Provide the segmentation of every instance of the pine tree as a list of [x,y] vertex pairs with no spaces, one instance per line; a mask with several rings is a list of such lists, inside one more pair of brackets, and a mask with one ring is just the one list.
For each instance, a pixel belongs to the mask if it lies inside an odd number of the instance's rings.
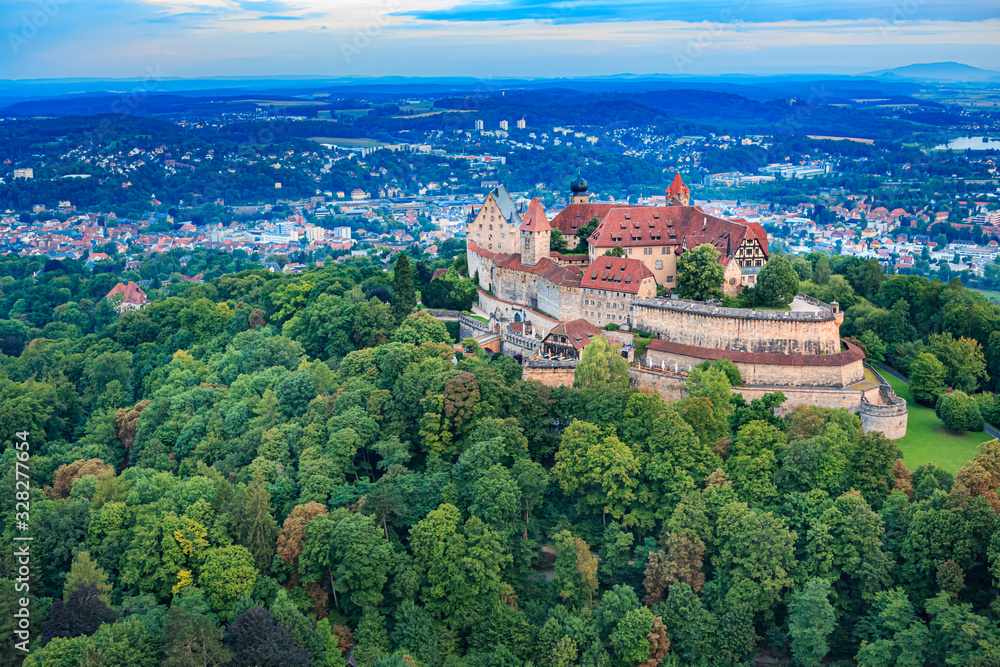
[[392,314],[398,324],[402,323],[413,310],[416,304],[413,273],[409,260],[405,253],[400,253],[394,268],[394,289],[392,299]]
[[268,572],[274,555],[278,529],[272,513],[270,495],[263,485],[262,475],[258,469],[247,489],[238,495],[232,515],[232,533],[238,543],[246,547],[254,557],[255,564],[263,572]]

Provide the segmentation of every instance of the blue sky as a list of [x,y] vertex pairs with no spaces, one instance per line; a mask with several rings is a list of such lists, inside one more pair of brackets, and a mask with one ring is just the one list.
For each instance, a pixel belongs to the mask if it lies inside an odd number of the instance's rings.
[[37,0],[1,0],[0,5],[0,79],[94,77],[127,78],[151,76],[180,77],[294,75],[355,76],[471,76],[480,78],[584,76],[622,73],[692,75],[801,72],[857,73],[921,62],[954,61],[1000,71],[1000,1],[984,0],[957,3],[940,0],[844,0],[836,2],[769,0],[646,1],[542,0]]

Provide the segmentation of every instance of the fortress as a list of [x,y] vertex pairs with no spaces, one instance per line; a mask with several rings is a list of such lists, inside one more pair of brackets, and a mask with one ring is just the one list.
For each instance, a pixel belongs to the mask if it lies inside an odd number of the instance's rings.
[[[632,365],[632,384],[653,387],[669,400],[681,398],[689,369],[706,360],[729,359],[740,369],[744,384],[732,389],[749,400],[777,390],[787,395],[782,411],[804,404],[847,409],[860,414],[865,431],[881,431],[894,440],[905,435],[907,408],[879,374],[864,364],[863,350],[840,339],[839,330],[844,316],[836,303],[826,304],[801,294],[793,301],[791,312],[748,310],[677,299],[672,293],[677,273],[677,256],[706,242],[718,249],[724,270],[723,292],[731,296],[752,285],[768,258],[767,236],[760,225],[710,216],[689,202],[689,193],[678,175],[666,192],[666,206],[590,204],[586,181],[578,177],[572,184],[571,203],[550,222],[537,198],[521,210],[501,185],[490,192],[479,211],[467,222],[469,270],[479,281],[479,305],[491,321],[485,325],[465,317],[461,320],[462,336],[478,337],[498,351],[523,359],[525,376],[553,385],[572,383],[572,371],[583,347],[600,327],[618,325],[605,335],[622,343]],[[588,255],[564,255],[549,249],[553,229],[571,238],[589,224]],[[632,359],[632,329],[656,334],[641,359]],[[620,246],[620,258],[603,254]]]

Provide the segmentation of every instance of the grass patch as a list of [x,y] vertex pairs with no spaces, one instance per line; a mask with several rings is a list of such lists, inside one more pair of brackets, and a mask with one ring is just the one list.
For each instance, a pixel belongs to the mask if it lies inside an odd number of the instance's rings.
[[974,290],[982,294],[986,297],[991,301],[996,302],[1000,302],[1000,292],[996,291],[986,290]]
[[883,376],[897,394],[908,402],[907,434],[896,442],[903,455],[905,463],[912,470],[925,463],[932,462],[938,467],[953,474],[966,462],[974,457],[980,444],[992,439],[990,435],[983,431],[975,433],[968,432],[957,434],[947,429],[931,408],[916,403],[913,399],[907,384],[885,372]]
[[476,314],[471,314],[467,316],[483,323],[488,323],[489,320],[481,316],[475,315]]
[[368,138],[319,137],[310,137],[309,140],[325,144],[331,144],[342,147],[349,148],[355,148],[357,147],[364,148],[383,146],[389,145],[374,139]]

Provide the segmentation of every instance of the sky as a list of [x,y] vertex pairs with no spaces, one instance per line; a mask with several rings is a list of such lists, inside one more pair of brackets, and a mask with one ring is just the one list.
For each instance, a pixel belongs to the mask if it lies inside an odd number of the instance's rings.
[[1000,71],[1000,2],[993,0],[946,1],[942,0],[666,0],[355,0],[0,0],[0,79],[312,76],[466,76],[480,79],[578,77],[626,73],[701,76],[720,74],[830,73],[852,74],[918,63],[952,61]]

